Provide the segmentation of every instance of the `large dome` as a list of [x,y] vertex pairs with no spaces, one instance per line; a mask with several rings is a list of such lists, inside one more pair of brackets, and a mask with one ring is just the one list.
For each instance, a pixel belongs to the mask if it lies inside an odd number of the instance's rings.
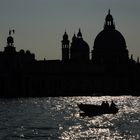
[[116,64],[121,63],[126,63],[128,60],[128,50],[126,48],[126,44],[125,40],[123,36],[120,32],[115,29],[115,23],[114,23],[112,15],[111,16],[110,11],[109,9],[108,14],[105,19],[104,29],[96,36],[94,43],[94,45],[92,53],[92,59],[97,63],[102,63],[107,64],[112,63]]
[[126,43],[124,38],[122,34],[118,31],[114,29],[112,30],[105,29],[99,33],[95,39],[94,44],[94,49],[97,50],[95,49],[102,50],[108,50],[108,49],[112,50],[116,49],[114,50],[118,49],[116,50],[121,49],[126,49]]
[[115,23],[114,23],[112,15],[111,16],[110,11],[109,9],[108,14],[105,19],[105,22],[103,31],[100,32],[95,39],[94,44],[94,50],[104,50],[102,51],[108,50],[106,51],[111,50],[109,51],[114,50],[125,50],[126,48],[126,44],[125,40],[123,36],[120,32],[115,29]]

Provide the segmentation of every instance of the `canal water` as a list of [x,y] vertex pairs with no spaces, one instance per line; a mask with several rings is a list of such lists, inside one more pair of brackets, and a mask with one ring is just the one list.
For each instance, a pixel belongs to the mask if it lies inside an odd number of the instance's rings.
[[[124,96],[118,96],[114,97],[106,96],[95,97],[83,96],[81,97],[52,97],[40,98],[4,99],[0,99],[0,140],[140,140],[140,97]],[[106,101],[111,102],[112,99],[115,102],[119,109],[119,112],[116,114],[106,114],[98,116],[90,117],[83,117],[79,115],[79,109],[77,104],[81,103],[98,104],[98,105],[102,103],[102,101]]]

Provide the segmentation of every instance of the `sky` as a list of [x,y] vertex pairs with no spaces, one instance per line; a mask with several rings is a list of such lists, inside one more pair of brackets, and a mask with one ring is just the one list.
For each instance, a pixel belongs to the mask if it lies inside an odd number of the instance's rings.
[[84,39],[89,45],[92,51],[95,38],[100,31],[103,30],[104,21],[109,9],[110,9],[116,25],[116,29],[121,32],[124,37],[126,41],[127,47],[129,51],[129,55],[133,54],[134,58],[135,59],[140,56],[140,0],[0,0],[0,51],[2,51],[6,45],[6,39],[8,35],[9,29],[15,29],[15,34],[13,35],[15,43],[16,50],[19,51],[20,49],[29,50],[36,55],[36,59],[38,60],[46,58],[47,60],[56,59],[61,59],[61,43],[62,37],[66,29],[69,36],[70,42],[74,33],[78,34],[77,33],[80,27]]

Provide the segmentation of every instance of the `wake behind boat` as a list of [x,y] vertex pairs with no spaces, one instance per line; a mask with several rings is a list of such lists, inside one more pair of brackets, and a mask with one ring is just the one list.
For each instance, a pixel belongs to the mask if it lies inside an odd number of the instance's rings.
[[109,105],[107,101],[106,104],[103,100],[103,103],[100,105],[86,104],[78,104],[78,108],[79,107],[81,111],[82,111],[84,112],[80,114],[83,116],[83,115],[86,116],[93,116],[105,114],[116,114],[118,111],[119,110],[113,102],[113,100],[110,106]]

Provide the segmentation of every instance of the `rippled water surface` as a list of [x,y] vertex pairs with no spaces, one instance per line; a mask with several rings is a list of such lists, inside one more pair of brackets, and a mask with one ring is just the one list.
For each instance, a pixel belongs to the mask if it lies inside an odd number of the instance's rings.
[[[95,140],[140,140],[140,97],[123,96],[115,97],[104,96],[100,97],[57,97],[39,98],[17,99],[0,99],[0,140],[50,140]],[[119,108],[119,112],[115,115],[111,114],[107,114],[99,116],[89,117],[80,117],[78,108],[77,103],[101,104],[102,100],[107,101],[115,100],[114,101]]]

